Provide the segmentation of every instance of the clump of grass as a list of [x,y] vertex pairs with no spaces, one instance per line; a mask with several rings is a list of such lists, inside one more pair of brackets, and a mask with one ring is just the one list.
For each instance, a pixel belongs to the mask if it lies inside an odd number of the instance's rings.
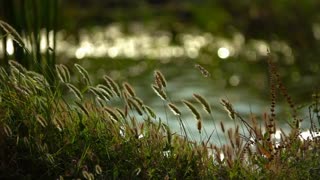
[[[98,85],[94,87],[89,84],[87,90],[80,90],[68,77],[68,67],[61,65],[57,65],[57,73],[61,78],[54,90],[48,83],[34,80],[34,72],[20,69],[16,62],[12,62],[8,73],[1,67],[0,85],[1,137],[1,159],[3,164],[0,169],[2,177],[22,177],[29,174],[30,178],[48,177],[55,178],[85,178],[90,179],[97,178],[103,179],[112,177],[116,179],[131,177],[147,179],[154,178],[174,177],[179,178],[196,177],[200,175],[209,177],[208,170],[197,168],[198,164],[209,163],[210,161],[203,162],[202,155],[209,157],[205,152],[199,152],[192,148],[198,146],[187,141],[171,132],[168,126],[156,120],[156,115],[150,107],[146,105],[137,96],[134,89],[128,83],[124,83],[123,89],[109,77],[105,76],[107,83]],[[101,88],[109,95],[100,105],[95,98],[101,98]],[[40,89],[34,89],[27,81]],[[65,100],[70,94],[73,100]],[[116,100],[118,106],[113,105]],[[126,97],[119,94],[128,94]],[[213,168],[213,165],[205,167]],[[44,78],[39,75],[38,79]]]
[[[235,129],[226,129],[223,123],[220,123],[221,131],[228,141],[225,145],[219,140],[217,144],[210,141],[211,136],[202,137],[203,132],[207,133],[200,114],[191,101],[182,101],[195,117],[196,121],[195,127],[201,136],[200,141],[195,141],[193,136],[190,132],[190,127],[182,117],[183,113],[166,92],[168,85],[163,74],[159,71],[155,71],[155,81],[152,87],[157,95],[165,102],[165,108],[172,111],[179,122],[183,133],[180,135],[172,131],[153,110],[138,97],[139,93],[127,82],[121,86],[107,75],[103,76],[107,83],[94,86],[89,79],[89,75],[83,67],[75,66],[86,83],[83,89],[77,87],[75,82],[71,82],[69,70],[65,65],[56,65],[56,72],[60,79],[54,87],[50,86],[45,77],[40,74],[29,71],[12,60],[8,71],[0,67],[0,147],[0,157],[1,161],[0,170],[0,178],[21,178],[27,176],[31,179],[38,178],[73,179],[77,178],[94,179],[125,179],[129,177],[135,179],[213,179],[217,177],[224,179],[231,179],[292,178],[304,177],[309,179],[319,177],[320,157],[319,138],[314,134],[319,132],[320,123],[319,106],[319,97],[316,92],[310,107],[310,119],[312,134],[312,138],[306,140],[299,137],[299,133],[302,129],[298,126],[292,126],[292,130],[288,135],[282,131],[280,140],[274,138],[275,132],[280,130],[275,125],[275,95],[277,91],[276,86],[280,81],[274,66],[270,67],[272,80],[270,92],[271,96],[270,114],[263,115],[264,125],[259,124],[253,116],[248,119],[242,116],[228,100],[222,99],[221,103],[235,123]],[[202,105],[206,113],[210,115],[214,123],[213,115],[214,111],[211,107],[209,102],[200,95],[194,94],[194,98]],[[219,138],[218,129],[214,125],[214,130]],[[290,108],[292,101],[287,98]],[[293,119],[299,119],[294,114]],[[65,100],[70,96],[72,100]],[[282,93],[286,97],[290,96]]]

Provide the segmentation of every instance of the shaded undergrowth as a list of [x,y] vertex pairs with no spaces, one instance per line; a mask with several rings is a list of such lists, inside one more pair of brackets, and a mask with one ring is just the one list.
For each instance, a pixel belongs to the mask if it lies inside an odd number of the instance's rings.
[[[172,132],[166,122],[176,119],[162,119],[147,105],[138,97],[134,89],[129,83],[125,82],[120,85],[107,75],[103,77],[105,84],[93,85],[86,70],[76,63],[74,68],[79,72],[80,82],[72,82],[69,70],[65,65],[56,65],[56,72],[59,78],[54,87],[48,83],[43,75],[27,70],[15,61],[10,61],[8,70],[1,67],[0,78],[0,178],[24,178],[35,179],[49,177],[53,178],[118,179],[238,179],[247,178],[251,179],[288,178],[311,178],[320,177],[320,147],[319,140],[316,136],[318,131],[320,118],[319,109],[319,95],[315,92],[313,100],[310,104],[310,127],[311,137],[305,140],[300,137],[301,129],[296,107],[281,81],[274,65],[270,59],[269,63],[270,75],[270,93],[271,99],[270,112],[266,112],[261,123],[254,118],[245,118],[234,109],[232,103],[222,98],[221,104],[235,123],[235,129],[225,129],[224,124],[215,121],[210,104],[205,98],[198,94],[194,94],[195,100],[203,106],[203,110],[210,115],[215,126],[213,130],[203,129],[201,114],[192,101],[182,100],[181,104],[185,105],[195,117],[196,127],[201,138],[199,142],[189,132],[191,127],[184,120],[181,115],[180,107],[173,103],[166,90],[168,84],[160,71],[155,71],[154,80],[151,87],[164,103],[164,108],[171,111],[176,116],[181,128],[181,132]],[[278,91],[285,97],[292,111],[292,117],[288,117],[291,128],[290,133],[285,133],[277,127],[275,109]],[[223,133],[227,140],[227,144],[222,144],[218,131]],[[277,131],[281,131],[280,138],[274,138]],[[213,137],[217,138],[216,145],[210,141]]]

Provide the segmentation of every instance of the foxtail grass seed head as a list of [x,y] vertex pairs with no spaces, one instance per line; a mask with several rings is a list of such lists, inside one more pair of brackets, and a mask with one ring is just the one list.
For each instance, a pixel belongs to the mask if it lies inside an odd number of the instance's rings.
[[221,120],[220,123],[220,124],[222,132],[225,133],[225,128],[223,123],[222,122]]
[[241,142],[240,139],[240,135],[239,134],[235,134],[236,147],[239,148],[241,147],[241,143],[240,145]]
[[167,85],[167,83],[163,75],[160,71],[156,70],[155,72],[155,76],[156,82],[159,88],[161,87],[159,86],[163,87],[166,87]]
[[209,114],[211,114],[211,110],[210,105],[205,99],[203,96],[197,94],[193,94],[194,98],[202,105],[205,111]]
[[64,65],[62,64],[60,64],[60,66],[63,70],[65,75],[66,81],[66,82],[70,82],[71,77],[69,69]]
[[53,123],[60,132],[64,129],[64,124],[60,121],[62,120],[59,120],[57,117],[53,118],[52,123],[53,121]]
[[199,118],[199,120],[197,120],[197,128],[200,134],[201,132],[202,126],[202,122]]
[[36,83],[40,86],[44,88],[48,87],[50,86],[48,82],[43,75],[40,74],[33,71],[27,71],[26,74],[29,78],[35,81],[35,83]]
[[19,71],[20,70],[13,67],[10,68],[10,72],[11,74],[13,78],[14,76],[14,80],[17,81],[23,79],[24,79],[26,78],[25,74]]
[[119,121],[119,119],[117,115],[115,114],[113,110],[107,107],[104,107],[104,109],[108,114],[111,120],[118,121]]
[[103,109],[109,114],[110,119],[114,120],[115,121],[119,121],[119,119],[117,115],[112,109],[108,107],[104,107]]
[[235,118],[235,112],[233,108],[232,104],[227,101],[223,99],[221,99],[221,103],[224,107],[226,111],[227,111],[229,116],[230,116],[230,118],[234,120]]
[[18,71],[22,73],[26,73],[27,71],[25,67],[24,67],[16,61],[11,60],[10,59],[8,63],[10,66],[10,68],[14,68],[18,70]]
[[228,135],[229,141],[231,144],[232,148],[234,148],[233,135],[232,129],[228,129],[227,133]]
[[112,90],[108,87],[102,84],[98,84],[96,87],[102,91],[104,91],[104,93],[108,94],[108,98],[109,96],[111,100],[112,94]]
[[12,135],[12,131],[10,127],[6,124],[4,124],[3,127],[3,129],[5,133],[8,137],[11,137]]
[[140,107],[141,108],[143,109],[143,104],[144,106],[143,100],[141,100],[141,99],[137,97],[134,97],[132,98]]
[[47,125],[47,123],[45,119],[40,115],[36,115],[36,119],[38,123],[39,122],[42,127],[46,127]]
[[100,97],[96,97],[95,100],[95,101],[99,106],[100,107],[104,107],[105,105],[105,100],[101,99]]
[[16,84],[13,85],[15,86],[13,86],[16,91],[22,95],[28,96],[32,94],[32,92],[28,89],[24,87],[20,86]]
[[89,91],[91,91],[96,97],[97,98],[98,98],[107,102],[108,100],[109,102],[111,98],[108,92],[107,92],[103,89],[95,87],[89,86]]
[[89,88],[89,92],[90,90],[96,97],[100,97],[100,95],[98,94],[100,94],[98,90],[99,89],[97,89],[94,87],[90,86]]
[[92,180],[90,173],[87,172],[89,171],[84,170],[83,169],[82,174],[85,179]]
[[118,85],[113,79],[106,75],[105,74],[103,78],[104,78],[108,85],[111,89],[113,93],[119,97],[121,97],[121,93],[120,89]]
[[3,67],[0,67],[0,78],[3,80],[10,78],[9,77],[8,73],[6,71]]
[[78,71],[82,76],[86,83],[86,85],[89,85],[87,86],[91,85],[91,84],[90,80],[89,75],[85,68],[84,69],[81,65],[77,64],[74,64],[74,65]]
[[143,110],[144,108],[145,112],[147,112],[148,115],[153,118],[156,119],[156,115],[153,109],[152,109],[148,106],[147,105],[143,105]]
[[154,92],[164,101],[168,100],[167,99],[167,96],[165,92],[161,89],[154,85],[151,86]]
[[85,106],[82,106],[84,105],[78,102],[75,102],[77,105],[81,110],[82,111],[88,116],[89,116],[89,112]]
[[22,47],[29,53],[29,51],[26,47],[24,42],[22,38],[16,30],[11,26],[7,23],[1,20],[0,19],[0,24],[1,30],[2,28],[5,32],[7,34],[11,35],[12,39],[16,42]]
[[195,68],[197,68],[204,77],[210,77],[211,75],[204,67],[198,64],[195,64]]
[[174,104],[170,103],[168,103],[169,110],[170,109],[173,113],[173,114],[177,116],[181,116],[181,112],[179,110]]
[[56,72],[61,82],[66,83],[70,82],[70,74],[68,70],[64,65],[60,64],[61,65],[55,65]]
[[100,165],[96,165],[95,167],[95,171],[97,174],[101,174],[102,173],[102,169]]
[[193,103],[192,105],[189,101],[183,100],[182,101],[185,105],[186,106],[189,108],[197,120],[200,120],[201,118],[200,114],[197,110],[193,105]]
[[77,98],[81,101],[83,98],[82,93],[77,89],[79,88],[77,88],[73,85],[69,83],[66,83],[66,84],[69,89],[76,97]]
[[102,98],[106,101],[110,101],[111,99],[111,95],[109,94],[110,93],[105,90],[106,89],[99,88],[98,87],[96,88],[99,93],[101,97]]
[[132,109],[133,106],[134,108],[138,113],[141,117],[143,115],[142,108],[143,107],[140,107],[138,103],[130,98],[129,100],[128,98],[128,103],[130,108]]
[[124,111],[118,108],[116,108],[116,112],[117,110],[118,114],[120,114],[120,116],[124,119],[126,119],[125,113],[123,112]]
[[135,97],[136,95],[136,94],[133,88],[129,83],[125,82],[124,84],[123,82],[123,86],[124,88],[131,97]]

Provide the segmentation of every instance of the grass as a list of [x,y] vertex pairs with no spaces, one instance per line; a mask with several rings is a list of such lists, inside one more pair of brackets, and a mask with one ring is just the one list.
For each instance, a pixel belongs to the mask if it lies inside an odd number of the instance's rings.
[[[222,122],[219,129],[215,125],[214,131],[208,132],[203,128],[200,112],[192,102],[181,100],[195,117],[198,131],[202,141],[194,141],[195,137],[188,135],[190,127],[181,116],[181,112],[178,106],[171,102],[171,98],[165,89],[168,85],[163,74],[159,71],[155,71],[154,80],[151,86],[164,103],[164,109],[171,111],[176,115],[181,127],[181,134],[172,131],[164,121],[173,121],[174,119],[162,119],[147,105],[138,97],[136,91],[127,81],[121,85],[108,76],[104,76],[105,84],[92,85],[87,70],[75,63],[75,69],[79,72],[80,82],[71,82],[69,69],[64,65],[56,65],[56,72],[59,78],[53,87],[43,75],[26,69],[16,61],[10,61],[8,69],[1,67],[0,78],[0,178],[22,178],[33,179],[50,178],[69,179],[73,178],[98,179],[245,179],[298,179],[303,178],[308,179],[320,177],[320,147],[319,138],[315,137],[305,140],[300,138],[300,127],[301,119],[296,115],[297,111],[293,102],[282,82],[274,64],[269,59],[270,79],[270,95],[271,99],[270,112],[265,114],[261,125],[255,118],[246,119],[240,115],[228,100],[222,99],[221,104],[229,115],[235,122],[235,129],[225,129]],[[282,133],[280,141],[274,138],[276,130],[281,130],[276,125],[276,115],[274,111],[278,91],[285,97],[292,111],[292,120],[290,133]],[[320,119],[319,108],[319,94],[315,93],[309,107],[310,111],[310,131],[318,132]],[[210,104],[200,94],[194,94],[195,100],[203,106],[203,110],[209,114],[216,125]],[[222,131],[229,141],[225,144],[221,144],[220,137],[217,144],[211,143],[212,134]],[[65,99],[72,96],[71,100]]]

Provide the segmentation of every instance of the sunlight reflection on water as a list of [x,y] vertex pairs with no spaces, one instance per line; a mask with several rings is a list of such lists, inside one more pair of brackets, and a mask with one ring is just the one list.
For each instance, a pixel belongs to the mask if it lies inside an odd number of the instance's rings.
[[[284,55],[288,65],[294,63],[294,58],[291,47],[283,41],[273,41],[269,44],[263,40],[251,40],[246,43],[244,35],[236,31],[231,38],[227,38],[216,36],[208,32],[179,33],[175,38],[169,31],[158,30],[154,30],[149,27],[139,24],[135,24],[130,28],[129,26],[129,32],[125,32],[123,27],[120,23],[115,23],[105,27],[93,27],[89,29],[81,29],[76,39],[62,30],[58,32],[56,37],[57,41],[57,54],[64,55],[70,58],[75,57],[78,59],[82,59],[86,57],[99,58],[103,57],[116,58],[122,57],[135,59],[139,58],[158,59],[183,58],[189,58],[193,59],[199,57],[203,50],[207,50],[214,55],[216,51],[219,58],[224,59],[234,56],[237,56],[242,53],[246,59],[250,59],[255,60],[262,56],[266,56],[268,48],[274,52],[278,52]],[[53,47],[53,31],[49,32],[49,42],[47,42],[46,33],[42,29],[40,39],[41,51],[44,52],[48,47]],[[8,37],[7,44],[7,53],[13,55],[12,39]],[[0,54],[3,54],[2,49],[2,44],[0,44]],[[27,47],[31,51],[30,44],[26,42]]]

